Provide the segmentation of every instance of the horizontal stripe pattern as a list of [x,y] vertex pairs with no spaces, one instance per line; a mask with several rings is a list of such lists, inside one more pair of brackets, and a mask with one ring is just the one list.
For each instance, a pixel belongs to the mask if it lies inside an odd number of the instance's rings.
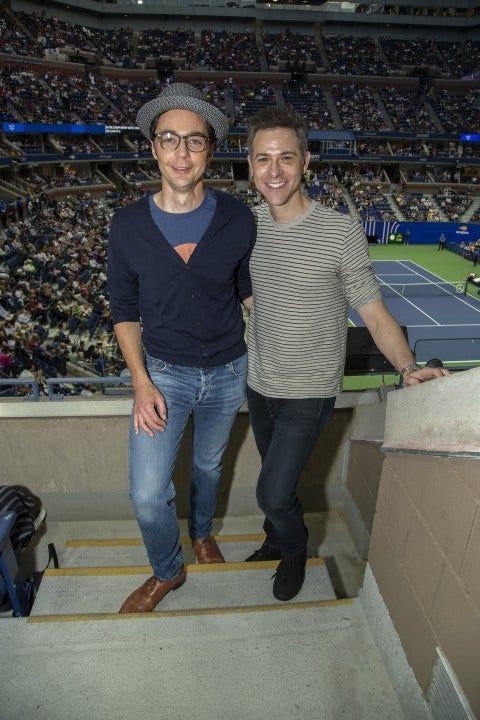
[[382,298],[368,253],[368,243],[359,222],[313,201],[305,214],[288,224],[276,224],[271,217],[267,205],[263,204],[257,208],[257,239],[250,263],[254,302],[250,316],[248,332],[249,366],[248,384],[256,391],[271,397],[291,398],[306,397],[331,397],[341,391],[345,359],[347,315],[349,305],[356,308]]
[[34,522],[34,508],[35,502],[32,496],[19,487],[6,485],[0,487],[0,512],[14,511],[16,515],[15,522],[9,535],[12,546],[15,551],[28,545],[35,531]]

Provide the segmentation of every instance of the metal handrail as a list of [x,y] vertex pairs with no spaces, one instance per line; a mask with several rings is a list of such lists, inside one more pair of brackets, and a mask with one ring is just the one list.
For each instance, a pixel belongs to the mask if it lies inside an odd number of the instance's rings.
[[1,378],[0,381],[0,386],[7,386],[16,385],[21,386],[30,385],[32,388],[32,394],[24,396],[22,400],[29,401],[38,401],[40,396],[39,391],[39,386],[36,380],[28,378],[11,378],[5,379]]
[[[61,393],[54,393],[54,386],[59,385],[68,384],[73,385],[77,384],[106,385],[128,385],[131,381],[131,375],[125,375],[123,376],[90,376],[60,377],[46,378],[44,381],[47,387],[47,393],[49,401],[62,401],[66,397]],[[26,401],[38,401],[40,398],[40,391],[39,384],[34,379],[24,378],[7,378],[5,379],[0,379],[0,386],[22,386],[29,385],[32,389],[31,393],[22,398]]]
[[124,376],[116,376],[68,377],[47,378],[45,382],[47,386],[48,396],[49,400],[56,401],[62,401],[66,397],[60,393],[55,393],[53,388],[55,385],[70,384],[80,384],[103,385],[107,384],[114,385],[128,384],[131,380],[131,376],[129,374]]

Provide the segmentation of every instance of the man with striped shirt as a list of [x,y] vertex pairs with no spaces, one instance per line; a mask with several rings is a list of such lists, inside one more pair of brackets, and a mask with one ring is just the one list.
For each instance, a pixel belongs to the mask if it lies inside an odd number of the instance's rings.
[[304,523],[303,510],[296,494],[297,483],[321,431],[332,415],[336,395],[341,391],[345,359],[348,306],[356,309],[380,350],[401,373],[404,387],[448,374],[443,368],[423,368],[418,366],[398,324],[385,307],[369,257],[366,236],[357,221],[309,199],[302,190],[302,179],[310,160],[307,142],[307,129],[301,116],[291,108],[268,107],[258,112],[250,121],[248,140],[250,168],[254,182],[267,203],[257,207],[257,239],[250,263],[253,297],[248,334],[249,363],[247,393],[251,422],[262,465],[257,487],[257,500],[265,516],[266,541],[246,561],[280,559],[273,585],[273,595],[280,600],[289,600],[299,592],[304,582],[308,533]]

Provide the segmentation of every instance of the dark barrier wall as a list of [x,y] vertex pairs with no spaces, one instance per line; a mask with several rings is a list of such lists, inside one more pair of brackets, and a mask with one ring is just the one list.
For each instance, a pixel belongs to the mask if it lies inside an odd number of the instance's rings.
[[[480,240],[480,224],[472,223],[430,222],[411,222],[401,221],[381,222],[372,220],[364,222],[363,226],[367,235],[372,241],[375,236],[377,243],[401,242],[408,227],[410,231],[409,244],[438,244],[440,235],[444,233],[447,243],[468,243]],[[394,240],[389,238],[396,236]]]

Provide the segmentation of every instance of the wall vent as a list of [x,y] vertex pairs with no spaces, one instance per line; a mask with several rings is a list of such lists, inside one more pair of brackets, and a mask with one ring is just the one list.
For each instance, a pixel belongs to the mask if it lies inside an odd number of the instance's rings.
[[431,715],[432,720],[476,720],[474,715],[453,671],[445,656],[440,648],[436,648],[436,657],[429,685],[426,694],[426,698]]

